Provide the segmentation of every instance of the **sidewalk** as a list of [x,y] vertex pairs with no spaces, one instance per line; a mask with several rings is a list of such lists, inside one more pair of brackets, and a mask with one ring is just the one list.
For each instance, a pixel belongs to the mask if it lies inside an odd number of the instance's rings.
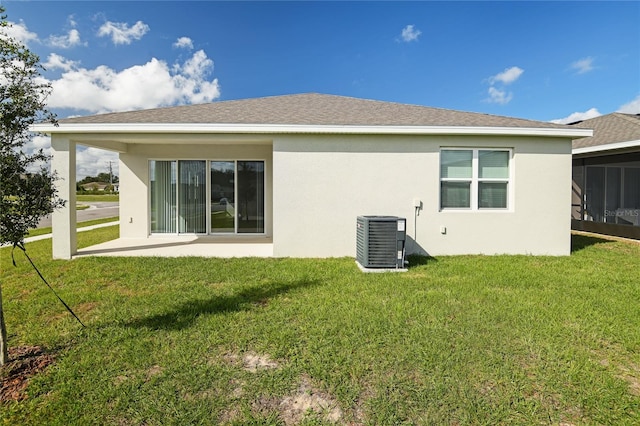
[[[119,224],[119,221],[110,222],[94,225],[78,228],[77,227],[77,232],[82,232],[100,228],[117,225]],[[52,238],[52,234],[50,232],[49,234],[45,234],[32,237],[25,238],[25,242],[30,242],[42,240]]]

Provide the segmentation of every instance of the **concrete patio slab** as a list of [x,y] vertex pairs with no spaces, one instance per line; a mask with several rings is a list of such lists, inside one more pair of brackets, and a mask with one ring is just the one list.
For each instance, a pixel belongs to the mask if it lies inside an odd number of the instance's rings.
[[73,258],[92,256],[118,256],[177,257],[186,256],[209,257],[273,257],[273,244],[271,238],[253,236],[228,238],[230,237],[202,236],[171,236],[170,238],[160,237],[153,237],[142,239],[127,239],[121,238],[78,250]]

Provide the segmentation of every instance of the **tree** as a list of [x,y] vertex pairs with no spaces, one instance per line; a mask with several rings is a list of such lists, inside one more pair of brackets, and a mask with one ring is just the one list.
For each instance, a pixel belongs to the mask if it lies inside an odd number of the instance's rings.
[[110,183],[111,180],[114,183],[118,183],[119,179],[117,175],[110,175],[109,173],[105,173],[101,172],[96,176],[87,176],[78,182],[79,185],[87,183],[96,182]]
[[[51,91],[51,86],[40,74],[44,69],[39,62],[39,57],[33,53],[24,45],[8,35],[7,29],[10,25],[6,19],[4,7],[0,6],[0,137],[1,141],[0,162],[0,244],[10,244],[24,250],[24,239],[29,229],[35,228],[42,217],[48,215],[56,208],[63,206],[65,202],[58,197],[54,182],[56,178],[47,167],[49,157],[41,150],[31,153],[25,152],[25,144],[33,138],[28,128],[34,123],[44,121],[56,123],[55,115],[47,110],[45,102]],[[2,295],[0,286],[0,365],[4,365],[8,360],[7,337],[2,304]]]

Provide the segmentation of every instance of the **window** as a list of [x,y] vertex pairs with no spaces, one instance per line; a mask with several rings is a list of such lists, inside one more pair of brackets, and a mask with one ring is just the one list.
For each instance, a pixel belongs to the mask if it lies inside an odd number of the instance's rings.
[[442,149],[440,157],[440,201],[441,209],[468,209],[472,210],[485,209],[506,209],[509,205],[509,184],[510,178],[509,163],[512,151],[503,149]]
[[264,161],[215,161],[195,160],[161,161],[153,160],[149,162],[150,178],[150,233],[173,234],[179,233],[196,234],[218,234],[265,233],[264,214]]

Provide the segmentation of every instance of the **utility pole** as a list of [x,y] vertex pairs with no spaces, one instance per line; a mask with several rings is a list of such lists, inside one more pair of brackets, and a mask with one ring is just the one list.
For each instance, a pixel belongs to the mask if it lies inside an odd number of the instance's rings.
[[108,162],[109,166],[109,171],[110,181],[110,185],[113,185],[113,178],[112,165],[112,161],[110,161]]

